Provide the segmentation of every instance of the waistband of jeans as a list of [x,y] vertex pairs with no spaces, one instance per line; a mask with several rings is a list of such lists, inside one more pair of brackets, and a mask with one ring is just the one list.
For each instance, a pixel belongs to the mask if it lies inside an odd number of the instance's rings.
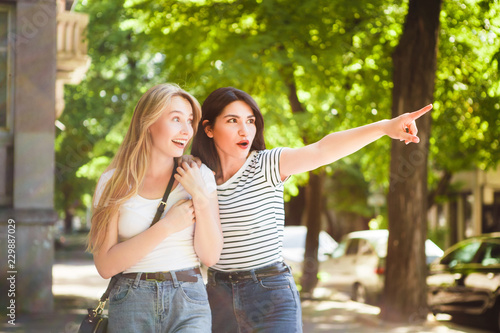
[[159,272],[149,272],[129,273],[125,273],[121,275],[122,277],[136,280],[138,275],[140,275],[139,280],[154,281],[162,282],[163,281],[174,281],[173,276],[175,273],[176,280],[182,282],[198,282],[198,275],[202,273],[199,267],[190,269],[177,271]]
[[258,280],[262,278],[267,277],[278,275],[284,273],[290,272],[290,267],[283,262],[279,262],[260,268],[249,270],[227,271],[221,271],[210,268],[208,270],[208,280],[220,281],[225,282],[237,282],[254,279]]

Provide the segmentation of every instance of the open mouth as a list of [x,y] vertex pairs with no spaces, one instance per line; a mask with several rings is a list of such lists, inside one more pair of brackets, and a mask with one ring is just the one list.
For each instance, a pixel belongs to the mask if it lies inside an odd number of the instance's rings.
[[171,141],[173,142],[173,143],[180,148],[184,148],[186,146],[187,142],[187,140],[175,139]]
[[237,145],[243,149],[245,149],[249,147],[249,141],[247,140],[243,140],[237,143]]

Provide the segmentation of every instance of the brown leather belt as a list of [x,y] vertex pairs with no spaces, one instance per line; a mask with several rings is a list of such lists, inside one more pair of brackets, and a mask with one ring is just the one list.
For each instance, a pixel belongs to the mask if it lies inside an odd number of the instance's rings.
[[[246,280],[253,279],[251,271],[219,271],[209,268],[208,271],[208,279],[213,279],[222,281],[227,282],[238,282]],[[261,268],[255,269],[253,271],[257,279],[278,275],[286,272],[290,272],[289,267],[281,261],[272,265]]]
[[[122,277],[133,279],[135,279],[138,274],[141,274],[140,280],[155,281],[173,281],[171,272],[149,272],[151,273],[130,273],[122,274]],[[186,270],[179,271],[175,271],[175,274],[177,281],[184,282],[197,282],[198,280],[197,274],[201,274],[200,268],[198,266],[197,268]]]

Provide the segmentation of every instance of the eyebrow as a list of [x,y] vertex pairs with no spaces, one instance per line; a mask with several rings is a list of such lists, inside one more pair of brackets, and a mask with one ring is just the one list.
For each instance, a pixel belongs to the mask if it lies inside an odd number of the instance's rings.
[[[172,110],[168,113],[170,114],[175,113],[179,113],[183,115],[184,115],[184,112],[179,110]],[[193,116],[193,112],[192,112],[187,116],[191,116],[191,117]]]
[[[238,115],[230,114],[228,114],[223,117],[225,118],[242,118]],[[247,118],[247,119],[250,118],[255,118],[255,116],[253,115],[249,115]]]

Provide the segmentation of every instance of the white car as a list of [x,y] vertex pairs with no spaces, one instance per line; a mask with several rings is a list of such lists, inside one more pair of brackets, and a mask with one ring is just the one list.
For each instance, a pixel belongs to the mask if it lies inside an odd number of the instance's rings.
[[[331,287],[341,292],[346,293],[355,301],[362,302],[376,303],[379,299],[382,293],[384,285],[385,261],[387,253],[388,230],[366,230],[348,233],[339,244],[332,256],[328,261],[322,264],[322,270],[329,274],[327,281],[323,281],[323,287]],[[428,264],[443,255],[443,251],[438,246],[428,239],[425,244],[426,255]]]
[[[302,275],[302,270],[305,251],[305,245],[307,230],[307,226],[284,226],[283,255],[285,261],[292,269],[294,276]],[[321,231],[319,235],[318,261],[321,263],[331,259],[331,257],[338,244],[326,231]]]

